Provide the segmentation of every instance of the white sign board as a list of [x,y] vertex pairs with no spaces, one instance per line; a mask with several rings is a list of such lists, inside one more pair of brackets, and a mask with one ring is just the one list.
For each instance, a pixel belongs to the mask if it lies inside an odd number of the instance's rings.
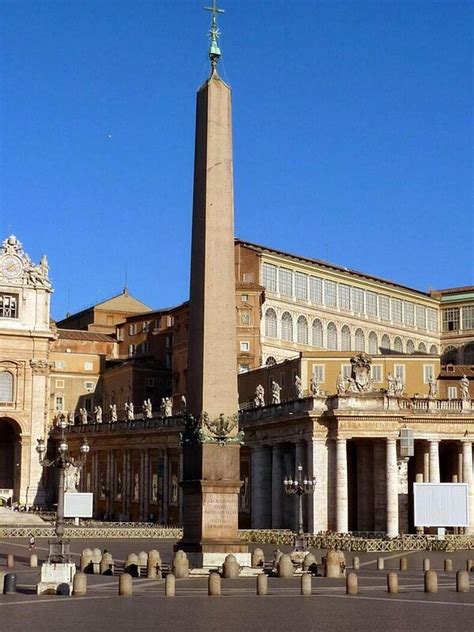
[[464,483],[414,483],[414,525],[418,527],[464,527],[469,525],[469,510],[468,485]]
[[64,516],[67,518],[85,518],[92,517],[93,513],[93,493],[66,492],[64,495]]

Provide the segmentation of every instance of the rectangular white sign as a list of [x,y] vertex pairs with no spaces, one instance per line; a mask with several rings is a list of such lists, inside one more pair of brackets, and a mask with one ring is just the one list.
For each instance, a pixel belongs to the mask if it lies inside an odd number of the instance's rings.
[[68,518],[85,518],[92,517],[93,513],[93,493],[66,492],[64,495],[64,516]]
[[413,483],[414,495],[414,524],[418,527],[464,527],[469,525],[469,510],[468,485],[464,483]]

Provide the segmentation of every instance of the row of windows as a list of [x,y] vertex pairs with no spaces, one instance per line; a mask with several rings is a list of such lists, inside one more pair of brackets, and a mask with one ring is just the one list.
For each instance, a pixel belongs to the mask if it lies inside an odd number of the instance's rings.
[[[376,383],[382,383],[384,378],[382,365],[378,364],[371,364],[371,378]],[[312,368],[312,372],[319,384],[325,383],[325,365],[321,364],[314,364]],[[430,380],[434,379],[435,371],[434,365],[423,365],[423,381],[426,385]],[[404,364],[395,364],[393,368],[393,373],[395,377],[399,377],[405,384],[406,372],[406,368]],[[341,367],[341,372],[345,380],[348,380],[352,374],[352,368],[350,364],[343,364]]]
[[[65,369],[66,367],[66,362],[61,360],[54,361],[54,365],[55,369]],[[83,363],[83,366],[84,370],[89,371],[93,371],[94,367],[94,366],[93,362],[87,361]]]
[[[294,337],[294,328],[293,318],[289,312],[284,312],[281,317],[280,335],[282,340],[332,350],[353,351],[367,351],[371,354],[376,354],[383,350],[392,350],[402,353],[413,353],[417,351],[421,353],[427,353],[427,346],[421,341],[416,349],[413,340],[408,340],[405,349],[400,336],[395,337],[392,344],[390,337],[385,333],[380,339],[375,332],[370,332],[367,338],[361,327],[356,330],[353,338],[349,326],[344,325],[339,332],[335,324],[331,322],[325,328],[319,319],[314,319],[310,328],[307,318],[301,315],[296,322],[296,341]],[[276,312],[272,307],[265,311],[264,324],[265,337],[278,338],[278,321]],[[437,345],[430,345],[429,354],[438,354]]]
[[474,329],[474,306],[466,306],[461,308],[457,307],[446,308],[442,310],[442,328],[444,332]]
[[298,272],[263,262],[262,271],[262,283],[268,291],[278,293],[282,296],[293,298],[347,311],[380,319],[387,322],[434,331],[438,331],[438,319],[437,310],[370,291]]
[[0,294],[0,318],[18,318],[18,295]]

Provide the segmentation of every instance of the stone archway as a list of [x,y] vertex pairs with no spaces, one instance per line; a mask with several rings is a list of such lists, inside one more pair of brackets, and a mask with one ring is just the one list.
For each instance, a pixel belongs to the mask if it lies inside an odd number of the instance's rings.
[[19,458],[21,429],[15,421],[8,418],[2,417],[0,420],[0,503],[4,504],[11,496],[12,500],[16,500],[16,493],[18,485],[20,472],[17,466],[21,460]]

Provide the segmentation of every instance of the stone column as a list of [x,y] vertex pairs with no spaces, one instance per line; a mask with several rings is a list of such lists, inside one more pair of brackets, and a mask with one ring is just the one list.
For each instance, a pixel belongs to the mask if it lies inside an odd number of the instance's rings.
[[387,486],[387,509],[386,513],[387,517],[387,536],[393,538],[399,536],[399,529],[398,485],[397,452],[396,438],[387,438],[386,445],[386,464]]
[[[295,443],[295,472],[294,477],[298,476],[297,475],[297,468],[300,464],[303,468],[303,475],[307,474],[306,467],[305,459],[306,455],[306,444],[305,440],[300,440]],[[294,517],[293,524],[295,525],[294,529],[298,523],[299,517],[299,503],[295,497],[293,500],[294,514],[293,512]],[[304,498],[303,500],[303,522],[305,531],[306,531],[307,515]]]
[[356,451],[357,461],[357,531],[374,531],[374,514],[373,509],[374,501],[373,468],[373,455],[372,444],[365,442],[357,445]]
[[423,482],[430,482],[430,456],[429,445],[426,441],[423,446]]
[[163,520],[166,525],[169,521],[169,463],[168,452],[165,448],[163,451]]
[[143,508],[144,520],[148,522],[149,514],[150,482],[149,457],[149,452],[147,447],[144,451],[143,484]]
[[283,512],[283,498],[282,496],[284,492],[283,485],[284,476],[283,467],[283,455],[282,444],[275,444],[272,449],[272,474],[271,478],[272,490],[272,511],[271,524],[272,528],[282,528]]
[[269,446],[257,446],[252,449],[251,456],[251,524],[252,528],[269,528],[271,524],[271,512],[270,508],[271,496],[271,454]]
[[434,483],[440,483],[439,453],[439,441],[435,440],[431,440],[429,443],[429,459],[430,477],[429,482]]
[[458,481],[461,482],[463,481],[463,449],[462,445],[460,445],[458,451],[458,458],[457,469]]
[[373,469],[374,491],[374,504],[373,508],[374,516],[374,527],[375,531],[383,532],[386,531],[386,502],[387,498],[386,481],[386,448],[385,443],[381,440],[375,440],[373,448]]
[[315,533],[328,530],[328,450],[326,439],[322,438],[312,438],[307,443],[307,471],[309,478],[316,477],[316,486],[314,494],[308,494],[308,532]]
[[473,463],[472,454],[472,442],[467,440],[462,442],[463,466],[463,482],[468,485],[469,513],[469,525],[466,530],[467,533],[474,533],[474,497],[472,480],[473,476],[472,467]]
[[347,460],[347,442],[345,438],[338,438],[336,441],[336,466],[337,470],[336,474],[337,486],[336,499],[337,505],[336,528],[338,532],[343,533],[348,532],[348,483]]
[[408,458],[402,458],[397,462],[398,478],[398,491],[399,513],[399,531],[402,533],[408,533],[409,527],[408,504]]

